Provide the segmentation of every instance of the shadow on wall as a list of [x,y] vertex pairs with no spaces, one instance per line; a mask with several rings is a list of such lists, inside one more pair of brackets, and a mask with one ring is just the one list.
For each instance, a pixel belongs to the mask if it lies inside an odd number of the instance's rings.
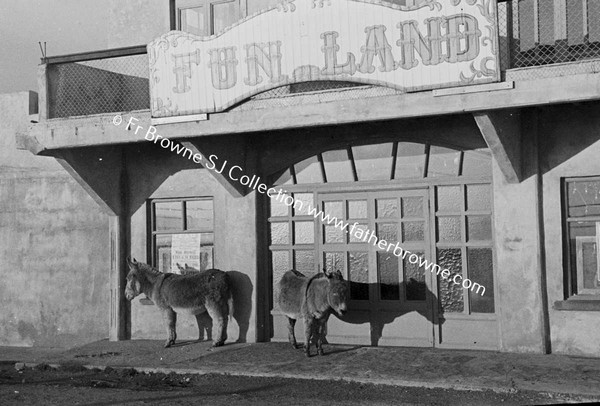
[[[230,280],[232,286],[233,306],[233,315],[231,315],[238,325],[239,331],[239,335],[236,342],[241,343],[247,342],[247,336],[252,309],[252,300],[253,286],[249,276],[238,271],[233,270],[226,272]],[[201,314],[198,320],[198,325],[201,336],[205,333],[208,340],[212,340],[212,319],[206,312]],[[200,271],[186,264],[182,267],[177,264],[182,274],[195,273]]]
[[[416,312],[435,325],[441,325],[446,320],[441,316],[436,318],[431,303],[437,303],[436,299],[432,300],[436,296],[423,282],[411,281],[393,285],[360,283],[356,282],[350,282],[352,297],[360,297],[368,300],[368,293],[379,289],[383,296],[392,299],[380,302],[391,303],[394,298],[397,306],[387,308],[383,311],[376,308],[376,304],[366,309],[354,309],[351,300],[348,313],[342,317],[336,315],[342,322],[353,324],[361,324],[370,323],[371,341],[371,346],[377,346],[383,335],[384,326],[409,313]],[[398,301],[398,297],[405,298],[405,301]]]

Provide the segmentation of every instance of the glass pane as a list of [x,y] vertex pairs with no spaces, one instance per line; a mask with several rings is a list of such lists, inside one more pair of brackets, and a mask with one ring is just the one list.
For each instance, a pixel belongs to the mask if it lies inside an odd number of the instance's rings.
[[328,271],[335,271],[339,270],[345,276],[344,257],[344,252],[324,252],[324,269]]
[[453,216],[451,217],[437,217],[438,229],[438,241],[461,241],[461,237],[460,216]]
[[284,199],[285,195],[282,194],[278,199],[275,194],[270,200],[271,208],[271,216],[288,216],[289,214],[289,206],[284,203]]
[[321,165],[319,161],[317,156],[313,156],[299,163],[294,165],[296,176],[296,180],[298,184],[307,183],[323,183],[322,173],[321,169]]
[[301,221],[303,222],[295,221],[294,224],[294,240],[295,244],[314,244],[314,221]]
[[455,150],[436,146],[430,146],[430,153],[427,177],[450,176],[458,176],[459,165],[460,161],[460,152]]
[[280,244],[289,244],[290,242],[289,224],[286,222],[272,222],[271,225],[271,244],[275,245]]
[[213,200],[201,200],[199,201],[187,201],[186,203],[187,230],[213,230]]
[[274,309],[278,309],[279,306],[277,298],[279,293],[279,283],[284,274],[288,271],[291,267],[289,263],[289,251],[271,251],[272,259],[273,281],[273,292],[274,296],[273,305]]
[[236,22],[239,18],[238,5],[238,1],[232,1],[225,3],[217,3],[212,5],[213,23],[214,29],[213,34],[216,34],[220,32],[225,28],[231,25]]
[[589,242],[580,244],[581,248],[578,253],[581,258],[580,264],[583,269],[583,282],[582,284],[584,289],[598,289],[600,284],[599,280],[596,245],[596,242]]
[[400,295],[399,292],[399,280],[398,257],[397,257],[391,253],[385,252],[377,252],[378,266],[378,270],[380,289],[380,296],[382,300],[399,300]]
[[376,209],[377,213],[376,214],[377,218],[398,218],[398,199],[376,199]]
[[425,144],[407,143],[400,142],[398,145],[397,155],[394,179],[411,178],[421,178],[424,176],[425,154]]
[[472,241],[491,240],[492,236],[491,216],[467,216],[467,229],[468,241]]
[[348,252],[349,278],[351,285],[351,299],[356,300],[369,300],[368,267],[368,252]]
[[294,201],[293,205],[294,211],[294,216],[304,215],[308,215],[311,208],[315,207],[314,202],[314,197],[312,193],[296,193],[292,196],[294,196]]
[[348,206],[348,219],[367,219],[367,200],[351,200],[347,202]]
[[441,305],[443,312],[464,312],[463,288],[461,284],[455,284],[453,281],[454,275],[459,274],[462,276],[462,260],[461,249],[457,248],[452,248],[448,249],[438,249],[438,264],[443,270],[447,269],[451,272],[447,279],[442,278],[441,273],[438,277],[439,295]]
[[283,173],[274,183],[274,185],[293,184],[293,180],[290,169],[286,169]]
[[487,184],[483,185],[466,185],[467,193],[467,210],[471,211],[478,210],[491,211],[492,204],[491,201],[491,185]]
[[402,218],[409,217],[416,217],[423,218],[423,197],[403,197],[402,200]]
[[492,168],[491,153],[489,149],[485,148],[485,149],[470,150],[464,152],[462,174],[464,176],[492,176]]
[[[406,300],[411,301],[421,301],[426,300],[426,295],[427,289],[425,279],[425,269],[423,266],[419,266],[419,262],[413,264],[409,261],[409,257],[403,258],[403,262],[405,290]],[[416,251],[412,253],[415,254],[422,258],[425,253]]]
[[179,231],[183,230],[183,223],[182,218],[183,214],[182,209],[182,202],[156,202],[155,207],[156,231],[163,231],[174,230]]
[[313,250],[309,251],[295,251],[295,263],[294,268],[308,276],[315,273],[315,258],[314,251]]
[[171,255],[172,235],[156,235],[156,255],[155,262],[156,266],[160,272],[166,273],[171,272]]
[[377,229],[377,236],[379,240],[384,240],[390,243],[394,243],[398,242],[398,223],[379,223],[376,225]]
[[202,7],[196,7],[192,8],[180,9],[180,22],[181,30],[187,32],[197,35],[202,36],[210,35],[209,34],[205,26],[205,22],[204,11]]
[[571,257],[571,267],[576,275],[575,292],[580,294],[582,289],[598,289],[599,281],[598,267],[596,253],[596,236],[597,226],[596,222],[586,222],[569,222],[569,237]]
[[595,216],[600,215],[600,181],[576,181],[568,183],[568,188],[567,195],[569,208],[568,213],[569,217],[580,216]]
[[393,143],[386,143],[384,144],[368,145],[352,147],[352,149],[357,175],[359,181],[374,180],[390,180],[391,176]]
[[341,220],[344,218],[343,211],[343,202],[341,201],[331,201],[329,202],[323,202],[323,210],[325,215],[329,215],[329,219],[334,217]]
[[418,221],[416,222],[403,222],[402,227],[402,236],[403,242],[412,241],[424,241],[424,235],[425,237],[424,228],[424,221]]
[[347,150],[341,150],[329,151],[322,153],[327,182],[350,182],[354,181],[354,177],[351,163],[349,159]]
[[345,235],[344,231],[339,228],[332,225],[324,225],[324,243],[345,243]]
[[463,198],[461,194],[461,186],[437,186],[437,211],[453,212],[457,212],[461,211],[462,207],[462,202]]
[[495,313],[494,298],[493,263],[492,248],[468,248],[467,252],[468,266],[468,274],[471,281],[485,287],[485,292],[483,296],[481,294],[483,290],[476,285],[469,288],[470,304],[470,311],[473,313]]
[[[349,241],[350,242],[364,242],[368,228],[369,227],[365,224],[357,224],[354,228],[349,230],[350,231],[349,236],[350,236]],[[350,228],[355,225],[351,224]]]

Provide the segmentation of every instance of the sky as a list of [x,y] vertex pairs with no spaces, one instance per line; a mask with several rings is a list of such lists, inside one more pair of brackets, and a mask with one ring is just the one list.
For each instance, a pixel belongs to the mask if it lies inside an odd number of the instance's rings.
[[108,10],[109,0],[0,0],[0,93],[9,93],[30,90],[37,91],[37,68],[40,62],[41,52],[37,41],[46,42],[47,56],[51,56],[98,50],[107,48]]

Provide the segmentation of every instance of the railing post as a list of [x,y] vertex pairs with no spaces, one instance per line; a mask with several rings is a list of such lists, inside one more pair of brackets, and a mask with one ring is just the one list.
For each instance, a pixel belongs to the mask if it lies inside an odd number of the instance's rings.
[[39,120],[42,121],[49,119],[49,111],[48,88],[48,63],[43,63],[38,66],[38,75],[37,79],[38,87],[38,106]]

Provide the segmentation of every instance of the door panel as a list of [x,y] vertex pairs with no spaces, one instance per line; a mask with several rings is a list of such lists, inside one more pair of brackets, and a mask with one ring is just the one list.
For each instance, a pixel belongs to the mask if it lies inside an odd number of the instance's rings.
[[433,346],[434,296],[432,292],[433,277],[417,264],[410,262],[408,254],[403,258],[401,248],[431,261],[429,234],[429,209],[427,189],[394,191],[345,193],[324,193],[318,195],[318,204],[325,214],[349,224],[345,233],[332,223],[319,226],[318,247],[321,266],[329,270],[340,270],[351,283],[351,299],[349,313],[341,320],[333,320],[328,331],[328,341],[333,342],[350,342],[375,345]]

